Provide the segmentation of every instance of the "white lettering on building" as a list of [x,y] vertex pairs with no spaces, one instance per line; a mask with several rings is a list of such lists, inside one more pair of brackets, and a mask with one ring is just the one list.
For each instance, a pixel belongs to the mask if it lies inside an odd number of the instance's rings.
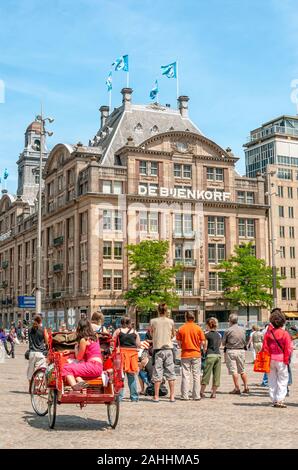
[[182,199],[189,199],[207,201],[229,201],[231,198],[231,193],[214,190],[215,191],[207,190],[193,190],[185,188],[170,188],[162,187],[158,188],[144,185],[140,184],[138,188],[138,194],[142,196],[151,196],[170,197]]

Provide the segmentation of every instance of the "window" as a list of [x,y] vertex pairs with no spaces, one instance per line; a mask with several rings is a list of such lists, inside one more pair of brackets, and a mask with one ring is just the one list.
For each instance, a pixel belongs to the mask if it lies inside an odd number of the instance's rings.
[[111,194],[112,192],[112,181],[103,181],[103,193],[106,194]]
[[123,190],[122,183],[121,181],[114,181],[114,194],[122,194]]
[[185,291],[192,292],[193,288],[193,273],[191,272],[186,272],[184,273],[185,279]]
[[158,176],[158,162],[152,162],[140,160],[139,172],[141,175],[145,175]]
[[209,272],[209,291],[217,291],[217,277],[215,272]]
[[192,169],[191,165],[184,165],[183,168],[183,177],[186,178],[191,178],[192,176]]
[[284,206],[278,206],[279,217],[284,217]]
[[144,160],[140,161],[140,167],[139,165],[140,174],[143,175],[147,175],[147,161],[142,161]]
[[174,164],[174,177],[177,177],[181,178],[182,174],[182,165],[178,164]]
[[114,290],[122,290],[122,284],[123,272],[120,270],[115,270],[114,273]]
[[208,244],[208,262],[211,263],[216,263],[216,244]]
[[117,259],[122,259],[122,242],[114,242],[114,258]]
[[150,172],[151,176],[158,176],[158,162],[151,162],[150,168]]
[[293,188],[292,187],[288,187],[288,198],[292,199],[293,197]]
[[190,235],[193,231],[193,221],[192,214],[184,214],[178,213],[180,214],[175,214],[174,227],[174,231],[176,235],[184,234],[186,235]]
[[106,230],[112,230],[112,212],[109,210],[104,210],[103,213],[103,229]]
[[103,290],[111,290],[112,282],[112,271],[110,270],[104,270],[103,273]]
[[183,246],[181,245],[176,245],[175,248],[175,259],[177,259],[181,260],[183,257]]
[[282,186],[278,186],[277,189],[278,189],[277,193],[278,197],[283,198],[283,188]]
[[288,214],[289,218],[294,218],[294,208],[290,206],[289,208],[288,206]]
[[286,256],[285,246],[280,246],[280,256],[283,260]]
[[282,288],[281,291],[282,296],[282,300],[296,300],[296,288]]
[[116,232],[117,231],[121,231],[122,229],[122,213],[120,211],[116,210],[115,213],[114,224]]
[[252,192],[247,192],[246,195],[246,200],[247,204],[254,204],[254,193]]
[[280,226],[279,229],[279,234],[280,238],[284,238],[285,236],[285,228],[284,226]]
[[87,243],[81,243],[80,246],[80,258],[81,262],[86,262],[87,260]]
[[242,219],[242,218],[238,220],[238,226],[239,236],[241,237],[245,237],[246,235],[246,228],[245,219]]
[[182,272],[178,272],[177,274],[176,272],[176,290],[181,291],[183,291],[183,274]]
[[80,231],[81,235],[86,234],[87,234],[87,230],[88,216],[88,212],[86,211],[80,214]]
[[280,269],[280,273],[282,277],[286,277],[286,267],[281,267]]
[[291,267],[290,270],[290,275],[292,279],[296,279],[296,267]]
[[187,164],[184,165],[180,164],[174,164],[174,177],[177,178],[185,178],[190,179],[192,176],[192,166]]
[[103,250],[103,258],[106,259],[111,259],[112,257],[112,242],[108,241],[104,241]]
[[222,168],[211,167],[207,167],[207,180],[214,181],[224,181],[224,169]]
[[208,262],[211,263],[217,263],[223,261],[225,258],[225,245],[223,244],[208,244]]
[[154,212],[151,212],[147,215],[149,215],[149,232],[152,233],[158,233],[158,213]]
[[148,230],[148,225],[147,212],[140,212],[140,231],[143,232],[147,232]]
[[208,216],[208,235],[211,236],[224,236],[225,234],[225,221],[224,217],[222,217]]
[[58,191],[61,191],[63,188],[63,175],[60,175],[58,178]]
[[243,191],[238,191],[237,196],[237,202],[240,203],[245,203],[245,192]]
[[295,228],[292,226],[290,226],[289,229],[289,237],[291,238],[295,238]]
[[242,218],[238,219],[238,229],[239,237],[249,237],[254,238],[255,236],[255,220],[253,219],[245,219]]
[[292,246],[290,248],[290,257],[291,259],[295,259],[295,248],[296,247]]

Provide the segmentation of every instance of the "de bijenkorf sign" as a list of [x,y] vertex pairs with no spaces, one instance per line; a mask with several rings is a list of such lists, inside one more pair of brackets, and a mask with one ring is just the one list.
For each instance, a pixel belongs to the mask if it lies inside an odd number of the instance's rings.
[[36,300],[35,296],[18,296],[18,307],[21,308],[35,308],[36,306]]

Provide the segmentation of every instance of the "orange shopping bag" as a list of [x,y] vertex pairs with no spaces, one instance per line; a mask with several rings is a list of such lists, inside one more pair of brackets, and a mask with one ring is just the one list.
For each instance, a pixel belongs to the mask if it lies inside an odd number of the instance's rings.
[[253,369],[255,372],[268,373],[270,372],[270,358],[271,360],[270,354],[264,351],[260,351],[257,355],[254,364],[254,369]]

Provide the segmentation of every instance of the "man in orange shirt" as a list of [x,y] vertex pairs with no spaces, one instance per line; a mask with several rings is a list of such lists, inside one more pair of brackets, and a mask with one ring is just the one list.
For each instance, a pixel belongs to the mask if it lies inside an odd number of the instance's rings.
[[195,400],[200,400],[200,382],[201,360],[201,345],[204,345],[206,341],[204,333],[200,327],[195,322],[195,314],[192,312],[186,312],[186,323],[180,327],[177,333],[176,338],[179,342],[181,346],[181,356],[182,374],[181,391],[182,399],[187,400],[189,399],[190,374],[192,374],[193,382],[193,389],[192,398]]

